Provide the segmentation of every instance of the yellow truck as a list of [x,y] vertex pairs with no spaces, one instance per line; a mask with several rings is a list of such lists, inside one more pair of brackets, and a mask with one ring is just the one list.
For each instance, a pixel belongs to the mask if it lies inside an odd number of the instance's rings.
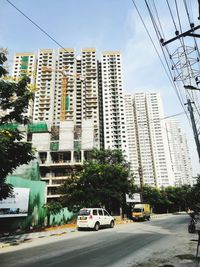
[[134,221],[139,220],[150,220],[151,213],[151,209],[149,204],[135,204],[135,205],[132,212],[132,218]]

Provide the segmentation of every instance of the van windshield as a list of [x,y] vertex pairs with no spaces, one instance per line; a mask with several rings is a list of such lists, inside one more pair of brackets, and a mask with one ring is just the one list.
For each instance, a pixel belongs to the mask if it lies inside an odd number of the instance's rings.
[[80,210],[78,214],[79,215],[85,215],[86,216],[90,215],[90,210]]
[[142,209],[140,208],[134,208],[133,212],[142,212]]

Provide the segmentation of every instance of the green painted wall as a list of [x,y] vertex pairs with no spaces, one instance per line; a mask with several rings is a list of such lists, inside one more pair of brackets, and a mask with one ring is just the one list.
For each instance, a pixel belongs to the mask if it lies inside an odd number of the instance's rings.
[[61,225],[66,223],[75,215],[71,212],[69,212],[67,208],[64,208],[59,214],[55,215],[51,215],[50,218],[50,225]]
[[37,160],[33,160],[27,165],[22,165],[15,170],[11,177],[18,177],[23,178],[29,180],[36,181],[40,181],[40,177],[39,166]]
[[[17,229],[30,229],[30,227],[36,228],[45,226],[47,222],[46,213],[46,209],[44,208],[45,200],[46,187],[46,183],[40,180],[40,176],[39,169],[37,161],[33,161],[28,165],[23,165],[16,169],[16,171],[11,175],[7,177],[7,183],[11,183],[14,187],[23,188],[30,188],[29,201],[28,212],[28,216],[24,217],[18,217],[0,218],[0,232],[10,231],[14,231]],[[65,223],[73,217],[73,213],[69,212],[67,208],[64,208],[59,214],[55,215],[51,215],[50,220],[50,225],[59,225]]]
[[29,201],[28,212],[28,216],[25,217],[3,218],[0,219],[0,229],[4,231],[10,231],[18,229],[29,229],[31,226],[36,227],[40,227],[44,225],[45,218],[46,214],[45,210],[43,206],[45,202],[45,182],[27,180],[20,177],[14,176],[8,176],[7,181],[7,182],[11,184],[15,187],[30,188]]

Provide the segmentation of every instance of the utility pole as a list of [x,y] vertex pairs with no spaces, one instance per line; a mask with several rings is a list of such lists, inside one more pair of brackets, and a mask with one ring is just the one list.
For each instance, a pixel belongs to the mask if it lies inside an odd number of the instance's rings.
[[199,10],[199,14],[198,18],[200,21],[200,0],[198,0]]
[[194,118],[192,103],[195,103],[190,101],[192,100],[188,99],[187,98],[187,103],[184,105],[188,105],[188,110],[189,112],[192,125],[192,127],[193,131],[196,144],[198,154],[199,160],[200,162],[200,144],[199,140],[198,133],[196,126],[196,124]]
[[143,180],[143,172],[142,167],[139,167],[138,170],[140,182],[140,190],[141,192],[140,193],[141,203],[143,203],[143,183],[144,185]]
[[[192,77],[198,86],[198,78],[195,74],[191,75],[192,71],[190,62],[187,56],[189,56],[186,54],[192,54],[188,52],[185,46],[183,49],[182,55],[184,56],[184,62],[183,66],[180,65],[181,61],[178,62],[182,69],[182,74],[184,70],[184,66],[187,67],[187,72],[190,72],[186,75],[180,75],[179,73],[179,78],[181,77],[181,81],[185,83],[187,79],[189,81],[188,85],[183,85],[185,89],[196,90],[200,90],[200,89],[191,85],[191,79]],[[200,34],[196,33],[196,31],[200,29],[200,25],[196,26],[192,22],[190,25],[190,29],[186,31],[181,33],[177,30],[175,33],[176,36],[166,41],[165,41],[162,37],[160,41],[162,45],[163,46],[164,46],[184,37],[187,37],[200,38]],[[192,103],[193,103],[187,96],[187,103],[184,105],[188,105],[188,109],[190,116],[195,142],[196,144],[199,161],[200,163],[200,148],[199,135],[197,129],[193,111]],[[198,0],[198,18],[200,21],[200,0]],[[197,58],[196,63],[199,62],[199,58]],[[177,81],[177,78],[175,76],[174,81]],[[195,47],[194,50],[196,49]]]

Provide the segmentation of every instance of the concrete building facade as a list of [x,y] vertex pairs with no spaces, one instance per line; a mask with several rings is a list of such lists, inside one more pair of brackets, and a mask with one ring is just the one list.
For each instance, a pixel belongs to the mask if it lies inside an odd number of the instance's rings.
[[168,118],[165,122],[166,128],[169,147],[170,151],[170,155],[172,166],[173,171],[175,176],[175,185],[179,186],[184,184],[193,185],[193,183],[191,161],[189,154],[189,149],[187,144],[187,140],[185,134],[181,128],[178,121],[169,119]]
[[159,187],[164,186],[174,185],[174,175],[171,167],[169,150],[166,132],[163,118],[164,118],[161,99],[159,93],[146,93],[143,92],[139,93],[135,93],[134,96],[126,95],[126,114],[129,151],[130,155],[131,169],[134,174],[136,184],[140,185],[141,183]]
[[[133,96],[123,94],[122,61],[120,51],[107,51],[102,53],[99,61],[95,48],[84,48],[79,55],[73,48],[63,48],[58,50],[48,49],[39,49],[37,54],[27,53],[19,53],[15,55],[12,74],[15,79],[27,73],[31,78],[31,82],[36,88],[34,103],[30,105],[28,113],[33,122],[28,127],[27,138],[32,144],[36,151],[40,167],[41,180],[46,182],[46,196],[47,202],[60,196],[56,190],[75,170],[80,169],[84,160],[88,158],[93,148],[118,149],[123,151],[134,175],[136,184],[141,183],[159,187],[177,184],[179,179],[175,158],[171,164],[173,156],[169,152],[173,150],[173,144],[168,145],[172,137],[167,135],[161,99],[159,93],[137,93]],[[189,180],[190,167],[185,164],[180,169],[189,173],[182,177],[181,184]],[[183,145],[186,139],[182,138],[182,151],[187,155],[187,145]],[[181,159],[187,162],[187,156]]]
[[[59,197],[57,193],[57,189],[60,184],[71,175],[74,170],[81,169],[84,160],[88,158],[90,151],[94,148],[99,148],[122,149],[127,154],[125,112],[122,81],[122,77],[121,56],[119,52],[104,52],[100,61],[97,57],[96,49],[92,48],[83,49],[78,56],[73,48],[65,48],[56,51],[52,49],[40,49],[34,57],[34,66],[31,59],[31,66],[36,74],[35,79],[36,90],[32,115],[32,123],[28,128],[28,137],[36,151],[40,166],[41,180],[46,182],[47,186],[46,191],[47,201]],[[17,54],[14,60],[14,76],[18,78],[22,74],[18,65],[19,54]],[[25,73],[29,74],[29,66]]]
[[119,149],[125,152],[128,161],[128,157],[127,132],[126,128],[125,105],[123,87],[122,75],[121,56],[120,52],[104,52],[101,59],[102,69],[102,84],[103,104],[104,136],[104,145],[105,149]]

